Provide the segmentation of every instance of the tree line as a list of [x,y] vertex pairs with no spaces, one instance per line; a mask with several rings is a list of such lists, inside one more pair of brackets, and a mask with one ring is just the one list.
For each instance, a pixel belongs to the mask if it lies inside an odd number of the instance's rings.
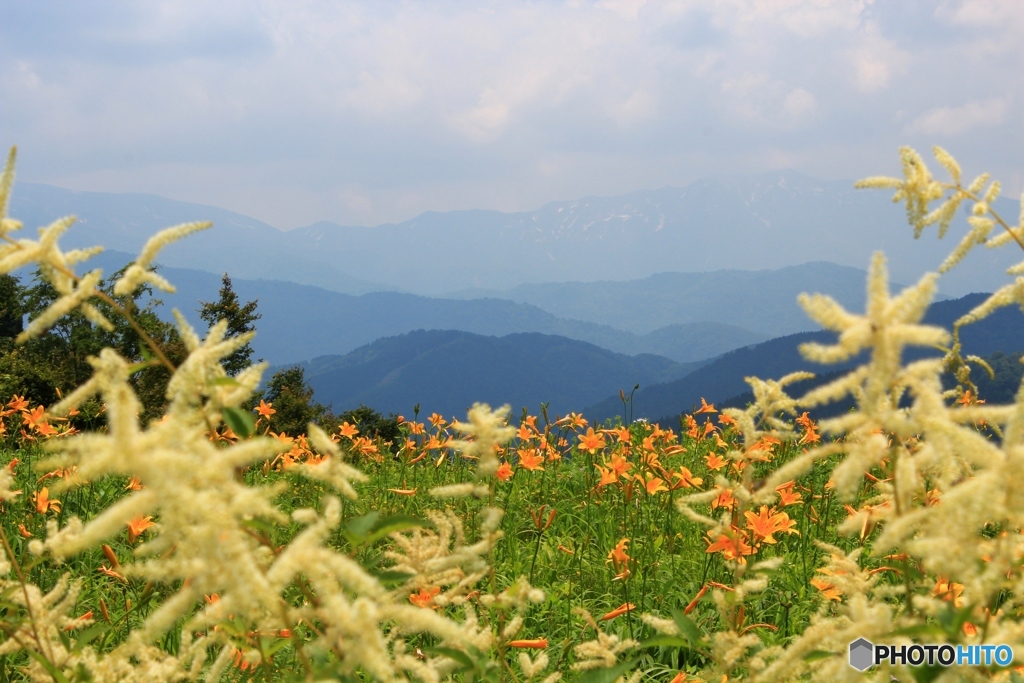
[[[93,374],[88,358],[108,346],[139,367],[130,380],[143,405],[139,417],[143,424],[162,415],[167,402],[165,394],[170,371],[152,359],[138,331],[124,317],[113,313],[109,304],[96,300],[94,304],[113,324],[113,330],[101,329],[76,310],[62,318],[45,334],[17,345],[15,339],[30,321],[44,311],[60,295],[37,271],[27,283],[11,275],[0,275],[0,402],[18,394],[34,403],[48,406],[59,400],[63,392],[83,384]],[[293,435],[304,433],[309,421],[333,428],[343,419],[358,425],[363,434],[378,434],[389,441],[398,436],[397,422],[365,407],[336,416],[331,409],[315,400],[302,367],[295,366],[277,370],[252,398],[248,407],[253,409],[262,400],[274,405],[272,430]],[[162,302],[147,285],[130,297],[114,295],[113,288],[123,269],[101,283],[100,289],[129,313],[143,332],[159,344],[167,358],[177,366],[188,354],[176,327],[158,315]],[[209,326],[226,319],[228,338],[256,330],[255,323],[263,316],[257,311],[258,299],[242,303],[234,291],[230,277],[225,272],[216,301],[200,301],[197,313]],[[78,415],[72,418],[79,428],[95,428],[103,425],[103,405],[94,399],[80,406]],[[254,349],[249,342],[229,356],[221,364],[232,377],[253,363]]]

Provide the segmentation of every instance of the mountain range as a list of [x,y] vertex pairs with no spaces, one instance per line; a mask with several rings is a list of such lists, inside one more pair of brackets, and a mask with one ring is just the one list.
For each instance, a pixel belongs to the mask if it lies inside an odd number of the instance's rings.
[[[590,343],[624,355],[651,353],[682,363],[709,358],[783,334],[816,328],[794,302],[799,291],[828,293],[851,310],[863,310],[865,295],[865,272],[825,263],[811,263],[772,271],[732,271],[697,274],[664,273],[640,281],[551,284],[555,299],[546,302],[541,294],[545,286],[522,288],[509,294],[520,301],[502,298],[446,299],[391,292],[349,295],[312,286],[280,281],[233,278],[233,288],[242,301],[257,300],[262,319],[257,323],[257,336],[253,343],[257,356],[279,366],[327,355],[342,355],[382,337],[394,336],[419,329],[459,330],[492,337],[524,332],[556,335]],[[170,307],[177,307],[198,327],[200,302],[216,300],[221,277],[202,271],[162,266],[161,272],[178,288],[175,294],[160,293],[165,318],[170,319]],[[111,274],[133,258],[127,253],[105,252],[93,260]],[[606,301],[605,307],[591,303]]]
[[[740,403],[733,399],[751,389],[743,378],[754,375],[763,379],[776,379],[794,371],[807,371],[822,375],[853,367],[864,362],[864,356],[840,364],[821,366],[807,361],[799,354],[798,345],[808,342],[835,344],[836,334],[827,330],[793,334],[731,351],[703,365],[691,373],[677,380],[643,387],[633,397],[634,416],[672,422],[679,413],[700,406],[702,397],[710,402]],[[962,355],[988,356],[996,352],[1019,353],[1024,350],[1024,315],[1013,307],[1000,309],[980,322],[961,328]],[[986,294],[973,294],[958,299],[935,302],[927,312],[922,322],[951,329],[955,320],[985,300]],[[600,420],[621,414],[621,403],[616,395],[583,410],[588,416]],[[905,361],[938,355],[936,350],[911,347],[904,353]],[[799,390],[790,395],[800,395]]]
[[331,405],[335,412],[354,409],[362,403],[382,412],[410,415],[415,404],[420,404],[424,411],[441,413],[446,416],[464,416],[474,402],[487,402],[495,407],[509,402],[517,413],[523,406],[536,415],[542,402],[548,404],[551,417],[577,410],[623,388],[627,395],[635,384],[659,383],[675,379],[695,369],[700,363],[679,364],[663,357],[649,354],[629,355],[615,353],[591,344],[552,335],[521,333],[496,337],[449,330],[418,330],[403,335],[379,339],[346,355],[318,358],[302,364],[317,401]]
[[[752,175],[718,176],[697,181],[685,187],[638,191],[623,196],[552,202],[534,211],[511,213],[477,210],[426,213],[401,223],[362,228],[323,222],[285,232],[251,217],[218,208],[167,199],[153,195],[78,192],[32,183],[15,184],[10,213],[30,227],[47,224],[62,215],[77,214],[81,223],[66,234],[63,243],[71,247],[102,246],[134,252],[158,229],[189,220],[214,220],[215,228],[168,247],[160,257],[165,265],[216,272],[226,270],[236,277],[285,280],[351,294],[391,290],[437,295],[469,288],[508,289],[529,283],[642,279],[661,272],[777,269],[814,260],[865,269],[875,249],[888,252],[893,280],[913,283],[925,272],[936,269],[963,231],[962,220],[942,242],[930,230],[916,242],[900,207],[892,205],[887,192],[854,190],[850,181],[822,181],[789,170]],[[944,293],[952,295],[991,290],[1005,282],[1004,269],[1022,258],[1009,247],[997,251],[977,250],[939,283]],[[1018,215],[1018,203],[999,199],[995,206],[1009,218]]]
[[[853,358],[841,365],[818,367],[801,357],[798,347],[805,342],[835,343],[836,334],[824,331],[797,333],[732,350],[713,358],[681,364],[665,357],[649,354],[625,355],[584,342],[543,334],[514,334],[497,337],[450,330],[417,331],[380,339],[342,355],[321,356],[301,363],[316,399],[341,412],[366,404],[378,411],[407,415],[418,402],[424,411],[459,417],[477,400],[496,405],[510,402],[517,413],[522,407],[536,414],[542,402],[548,403],[550,416],[582,411],[593,422],[625,414],[620,389],[630,394],[637,383],[641,386],[632,396],[631,415],[672,424],[680,412],[693,411],[703,397],[713,402],[743,405],[749,398],[745,376],[775,379],[802,369],[824,377],[857,366],[864,358]],[[1004,308],[961,332],[965,352],[985,356],[998,352],[1024,352],[1024,317],[1019,310]],[[935,303],[929,310],[924,322],[950,329],[954,320],[981,302],[986,295],[979,294]],[[938,353],[935,349],[908,348],[903,357],[915,359]],[[792,393],[799,396],[815,383],[812,379]]]
[[[791,395],[798,396],[827,376],[850,369],[864,360],[861,356],[838,365],[816,366],[800,357],[798,346],[805,342],[834,343],[836,334],[828,331],[800,332],[726,352],[712,359],[683,364],[651,354],[623,355],[583,342],[552,335],[524,333],[495,337],[450,330],[417,331],[377,340],[347,354],[319,357],[301,364],[318,401],[331,405],[337,413],[364,404],[381,411],[408,414],[416,403],[425,411],[460,416],[477,400],[499,405],[510,402],[515,412],[524,407],[536,414],[541,403],[547,403],[552,417],[576,410],[595,422],[624,415],[619,389],[628,394],[639,384],[631,402],[631,415],[673,424],[678,413],[693,410],[702,400],[744,406],[749,386],[743,379],[750,375],[772,380],[799,369],[814,372],[820,377],[795,388]],[[1002,309],[991,316],[962,330],[963,352],[983,356],[1024,351],[1024,317],[1015,309]],[[923,322],[950,329],[955,320],[982,301],[986,295],[978,294],[933,304]],[[934,349],[909,348],[904,355],[907,361],[939,353]]]
[[[394,292],[373,292],[356,296],[289,282],[232,278],[233,289],[242,301],[256,300],[262,318],[256,323],[257,335],[252,344],[257,356],[279,366],[327,355],[342,355],[377,339],[421,329],[449,329],[494,336],[533,331],[588,342],[615,352],[633,355],[641,353],[659,354],[680,363],[712,357],[731,349],[767,339],[772,335],[722,323],[706,321],[668,325],[641,335],[607,325],[559,317],[534,306],[501,299],[441,299]],[[163,267],[159,271],[177,287],[175,294],[158,293],[163,318],[171,320],[171,307],[177,307],[195,327],[203,328],[197,312],[203,301],[216,301],[221,283],[220,276],[197,270]],[[91,261],[111,274],[132,259],[128,253],[104,252]]]
[[[796,303],[801,292],[819,292],[833,297],[849,310],[863,310],[866,302],[865,272],[861,269],[820,261],[768,270],[743,271],[733,269],[699,273],[664,272],[637,280],[524,284],[508,290],[465,290],[448,295],[457,298],[494,297],[536,306],[553,314],[630,330],[639,333],[651,333],[662,325],[709,321],[746,328],[772,337],[819,328]],[[904,286],[893,283],[892,288],[898,290]],[[948,299],[943,294],[937,300]]]
[[[855,190],[851,181],[823,181],[792,171],[776,171],[754,175],[717,176],[700,180],[682,188],[668,187],[606,198],[590,197],[574,201],[552,202],[534,211],[507,213],[492,211],[430,212],[401,223],[370,228],[342,226],[323,221],[288,233],[318,249],[346,255],[341,267],[357,278],[382,280],[414,292],[433,286],[434,293],[469,287],[510,288],[524,283],[640,279],[659,272],[778,268],[818,260],[864,269],[877,249],[888,253],[894,280],[911,283],[940,264],[966,229],[963,219],[946,240],[939,241],[931,230],[916,242],[901,207],[892,205],[890,192]],[[954,295],[991,289],[1006,280],[1001,272],[1023,257],[1006,249],[973,253],[941,285],[943,293]],[[1018,203],[1006,199],[997,206],[1012,221],[1018,214]]]

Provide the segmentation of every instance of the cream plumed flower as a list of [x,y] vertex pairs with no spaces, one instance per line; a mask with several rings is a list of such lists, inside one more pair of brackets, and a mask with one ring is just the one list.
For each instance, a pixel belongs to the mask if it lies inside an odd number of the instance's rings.
[[[845,361],[865,350],[871,349],[870,372],[864,379],[864,384],[869,393],[868,399],[889,387],[889,380],[899,369],[902,350],[906,345],[937,346],[948,344],[950,337],[949,333],[940,327],[918,324],[925,312],[936,291],[936,274],[928,273],[915,285],[906,289],[896,297],[890,297],[884,255],[878,251],[872,260],[868,278],[868,299],[865,315],[856,315],[848,312],[832,298],[821,294],[799,296],[798,301],[810,317],[825,328],[840,333],[836,345],[808,343],[799,346],[804,358],[821,363],[835,363]],[[816,389],[816,395],[828,393],[832,385]],[[806,398],[799,402],[803,405],[810,405]]]
[[496,472],[499,464],[495,448],[511,439],[515,433],[515,429],[504,424],[511,407],[507,405],[492,411],[489,405],[477,403],[469,410],[467,423],[456,422],[453,426],[463,434],[474,437],[473,440],[458,440],[451,445],[466,457],[477,459],[477,477],[482,478],[491,476]]
[[114,293],[119,296],[125,296],[130,295],[144,283],[148,283],[163,291],[171,293],[176,292],[175,287],[171,283],[151,269],[152,262],[161,249],[173,242],[181,239],[195,232],[213,227],[211,222],[191,222],[165,229],[156,234],[148,240],[138,258],[125,271],[123,275],[114,285]]

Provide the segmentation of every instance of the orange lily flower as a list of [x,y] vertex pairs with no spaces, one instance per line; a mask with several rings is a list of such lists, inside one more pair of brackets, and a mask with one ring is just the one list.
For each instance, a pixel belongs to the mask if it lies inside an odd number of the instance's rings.
[[762,505],[757,514],[749,510],[744,513],[747,523],[747,528],[753,532],[756,538],[760,538],[766,543],[773,544],[778,543],[772,534],[782,532],[800,535],[797,530],[793,528],[796,524],[795,520],[790,519],[787,513],[783,512],[769,511],[768,505]]
[[14,395],[10,401],[6,404],[8,408],[10,408],[12,412],[25,410],[29,404],[29,401],[22,396],[18,395]]
[[548,641],[545,637],[538,639],[534,639],[514,640],[509,642],[509,647],[519,648],[540,649],[544,649],[548,647]]
[[688,605],[684,609],[684,614],[688,615],[694,610],[699,603],[701,599],[707,592],[710,587],[710,584],[705,584],[698,592]]
[[608,554],[605,564],[612,563],[617,575],[622,576],[628,572],[628,567],[631,557],[627,554],[626,549],[630,541],[628,538],[622,538]]
[[598,621],[608,621],[614,619],[635,609],[635,605],[632,603],[623,603],[622,605],[600,617]]
[[711,413],[716,413],[719,412],[715,409],[714,404],[708,404],[704,398],[705,397],[701,397],[701,408],[697,410],[694,414]]
[[946,601],[953,602],[955,607],[961,607],[963,604],[962,595],[964,588],[963,584],[951,582],[948,578],[941,576],[936,578],[936,583],[932,591],[932,595]]
[[795,483],[794,481],[789,481],[775,488],[780,497],[780,505],[785,506],[802,503],[802,497],[800,493],[794,491]]
[[105,575],[118,580],[124,583],[129,583],[125,576],[118,572],[105,566],[106,565],[101,565],[97,571]]
[[612,469],[603,467],[599,465],[595,465],[595,468],[600,472],[601,476],[600,480],[596,486],[597,490],[605,486],[616,483],[618,480],[618,475]]
[[261,399],[259,404],[256,408],[257,413],[260,417],[264,417],[269,418],[278,411],[272,408],[272,403],[268,403]]
[[409,598],[410,602],[418,607],[436,609],[439,607],[434,604],[434,599],[440,592],[440,587],[434,586],[427,588],[421,588],[419,593],[410,594]]
[[359,430],[353,425],[346,421],[341,425],[339,427],[339,432],[341,436],[348,438],[351,440],[358,434],[359,434]]
[[715,453],[710,453],[705,456],[705,458],[708,468],[715,471],[723,467],[727,464],[727,460],[723,457]]
[[512,466],[507,462],[502,462],[499,466],[495,473],[496,478],[500,481],[508,481],[513,476],[514,472]]
[[[808,582],[821,592],[823,597],[828,600],[841,601],[842,591],[833,583],[826,578],[813,578]],[[821,568],[816,571],[826,577],[836,575],[830,568]]]
[[617,477],[622,478],[632,469],[633,465],[626,460],[622,455],[617,453],[612,455],[611,461],[607,463],[610,469],[615,473]]
[[689,469],[684,466],[680,466],[679,470],[671,473],[672,477],[675,481],[672,486],[672,490],[679,488],[697,487],[703,484],[703,478],[693,476]]
[[744,556],[753,554],[754,550],[748,542],[744,533],[735,527],[731,527],[729,531],[721,532],[713,542],[709,536],[708,541],[707,553],[721,552],[726,560],[737,561],[745,564],[746,560]]
[[130,490],[135,491],[140,490],[145,487],[143,487],[138,476],[132,476],[126,486],[125,485],[125,490]]
[[579,442],[578,447],[581,451],[585,450],[593,454],[598,450],[604,448],[606,444],[603,434],[595,433],[593,427],[590,427],[585,434],[579,435]]
[[43,514],[50,511],[59,512],[61,509],[61,502],[56,499],[50,499],[49,494],[48,487],[42,487],[39,491],[32,495],[33,502],[37,511]]
[[588,422],[581,414],[575,413],[569,413],[568,415],[555,421],[555,424],[560,426],[567,425],[574,429],[581,429],[587,427]]
[[406,489],[388,488],[387,491],[392,492],[398,495],[409,496],[415,495],[417,491],[417,488],[410,489]]
[[134,543],[145,530],[154,526],[155,526],[151,516],[146,516],[135,519],[128,523],[128,538],[130,543]]
[[536,449],[521,449],[516,452],[519,457],[518,465],[524,469],[531,471],[544,470],[543,464],[544,458],[538,454]]
[[80,617],[76,617],[73,622],[65,626],[63,630],[66,631],[74,630],[86,624],[79,623],[86,620],[91,620],[93,617],[93,613],[91,609]]
[[732,509],[735,505],[736,501],[730,489],[722,489],[717,498],[712,500],[711,505],[712,510],[722,507],[726,509]]
[[648,495],[654,495],[660,492],[668,491],[669,489],[665,484],[664,480],[648,472],[646,475],[646,479],[638,474],[633,477],[643,484]]
[[24,423],[31,428],[35,428],[37,425],[46,421],[45,414],[45,408],[40,404],[30,411],[24,411]]

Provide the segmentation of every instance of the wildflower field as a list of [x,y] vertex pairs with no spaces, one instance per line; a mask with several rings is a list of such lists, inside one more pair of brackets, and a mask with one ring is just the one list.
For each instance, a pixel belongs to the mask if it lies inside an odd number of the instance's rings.
[[[826,296],[802,295],[801,303],[813,319],[839,335],[835,345],[802,348],[809,359],[836,363],[869,349],[869,363],[799,398],[784,393],[804,372],[774,380],[749,378],[755,401],[743,411],[703,404],[671,425],[591,423],[584,417],[475,405],[465,417],[414,412],[399,419],[399,436],[387,440],[356,423],[309,425],[306,434],[285,433],[273,402],[252,399],[265,367],[257,364],[230,375],[221,364],[250,337],[226,337],[226,321],[201,334],[177,318],[185,359],[175,362],[134,323],[145,351],[128,358],[108,347],[90,359],[93,377],[49,407],[13,395],[0,411],[0,611],[0,680],[76,681],[277,680],[551,681],[1019,680],[1024,657],[1024,390],[1015,405],[995,406],[978,399],[970,374],[984,371],[981,360],[960,355],[957,329],[1007,304],[1024,305],[1024,277],[1012,281],[949,331],[918,324],[935,292],[935,272],[896,296],[889,293],[883,255],[871,263],[866,313],[847,312]],[[35,263],[60,296],[21,333],[28,339],[75,309],[103,328],[111,311],[135,323],[125,299],[142,286],[172,287],[151,269],[159,248],[207,225],[182,225],[155,236],[109,292],[99,289],[100,272],[74,272],[89,251],[61,252],[56,243],[70,219],[42,228],[38,240],[14,239],[20,224],[5,214],[13,177],[13,153],[0,184],[0,272]],[[970,206],[969,231],[939,270],[949,270],[972,246],[1024,245],[1024,232],[991,209],[1000,187],[984,176],[965,186],[950,155],[935,149],[951,180],[937,182],[916,153],[903,148],[904,178],[862,180],[864,187],[895,188],[917,233],[933,224],[944,235],[961,205]],[[888,644],[1007,644],[1019,654],[1014,662],[949,667],[882,663],[862,673],[848,664],[846,647],[857,638]],[[142,421],[137,379],[159,369],[167,378],[162,416]],[[814,408],[851,394],[858,410],[818,423],[810,416]],[[902,365],[900,351],[907,345],[940,346],[946,357]],[[954,372],[960,385],[943,391],[940,377]]]

